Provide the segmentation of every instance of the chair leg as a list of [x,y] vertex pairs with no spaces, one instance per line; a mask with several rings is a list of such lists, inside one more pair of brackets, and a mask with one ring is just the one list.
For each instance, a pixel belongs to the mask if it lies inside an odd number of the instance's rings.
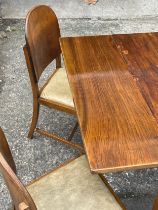
[[152,210],[158,210],[158,192],[157,195],[155,199],[154,204]]
[[106,179],[103,175],[104,174],[99,174],[100,178],[101,178],[105,185],[109,190],[115,198],[117,202],[118,202],[121,207],[122,210],[128,210],[126,208],[120,199],[116,194],[114,191],[111,187],[109,183],[108,183]]
[[11,210],[16,210],[14,204],[12,202],[12,206]]
[[32,120],[29,132],[28,137],[28,138],[32,139],[34,131],[36,127],[39,115],[39,105],[38,101],[34,101],[33,106],[33,113]]
[[76,122],[76,123],[68,138],[68,141],[71,141],[78,127],[78,122]]
[[80,145],[76,143],[74,143],[70,141],[68,141],[68,140],[58,136],[59,135],[57,135],[53,133],[49,133],[46,131],[42,129],[38,128],[36,128],[36,132],[39,133],[39,134],[47,137],[58,141],[68,145],[72,147],[80,150],[82,152],[80,153],[85,153],[84,148]]
[[28,136],[28,138],[32,139],[33,137],[33,135],[34,131],[35,131],[40,134],[44,136],[46,136],[52,139],[54,139],[61,142],[73,147],[74,148],[79,149],[83,154],[84,152],[84,148],[80,145],[76,143],[71,142],[71,140],[78,126],[78,123],[76,123],[72,131],[69,136],[69,139],[67,139],[60,137],[55,134],[48,133],[48,132],[42,129],[36,127],[39,115],[39,109],[40,103],[39,105],[38,100],[34,100],[33,107],[33,113],[32,120]]

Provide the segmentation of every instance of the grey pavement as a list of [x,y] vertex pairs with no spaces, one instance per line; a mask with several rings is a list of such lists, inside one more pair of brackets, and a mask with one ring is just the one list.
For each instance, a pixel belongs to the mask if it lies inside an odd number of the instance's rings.
[[[30,83],[22,49],[24,42],[24,20],[6,20],[8,19],[2,21],[0,28],[1,32],[0,33],[0,125],[4,130],[8,139],[17,166],[18,174],[23,183],[26,184],[32,180],[61,164],[66,160],[78,155],[77,150],[72,149],[69,147],[53,140],[35,134],[33,139],[29,140],[27,137],[28,130],[32,114],[32,96]],[[111,173],[105,174],[108,181],[129,210],[150,210],[155,195],[158,190],[158,168],[151,168],[153,169],[134,170],[115,173]],[[59,20],[62,36],[75,36],[82,35],[128,33],[151,31],[158,31],[158,17],[150,18],[123,20],[86,19],[61,19]],[[75,118],[54,110],[42,107],[39,123],[41,127],[49,129],[51,131],[55,131],[66,137],[69,131],[75,123]],[[5,210],[10,208],[10,201],[7,190],[2,178],[0,176],[0,209]],[[74,137],[74,141],[82,142],[79,129]],[[43,77],[41,83],[47,77],[52,67],[49,67]]]
[[154,17],[158,15],[158,1],[156,0],[104,0],[100,0],[94,5],[89,5],[85,3],[85,0],[46,0],[48,1],[42,0],[1,0],[2,4],[2,11],[3,17],[8,18],[21,18],[25,17],[26,13],[33,5],[40,4],[46,4],[51,6],[54,10],[59,18],[96,18],[96,17],[108,19],[126,19],[135,18]]

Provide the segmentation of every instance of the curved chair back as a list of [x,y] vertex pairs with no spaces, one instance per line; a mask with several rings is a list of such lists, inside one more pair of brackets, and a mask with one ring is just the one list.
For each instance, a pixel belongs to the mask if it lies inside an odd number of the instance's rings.
[[0,126],[0,153],[7,162],[8,164],[14,172],[15,174],[16,172],[16,168],[15,163],[12,156],[10,149],[5,136],[2,129],[1,128]]
[[57,59],[60,57],[61,51],[59,40],[60,36],[60,31],[57,17],[51,8],[45,5],[39,5],[30,10],[26,18],[25,32],[26,44],[27,49],[29,54],[32,61],[33,69],[35,71],[35,75],[37,80],[37,82],[45,68],[55,59]]
[[10,193],[13,202],[14,208],[16,210],[37,210],[37,209],[30,195],[26,189],[23,185],[19,180],[16,175],[16,169],[14,161],[6,139],[4,134],[1,128],[0,129],[0,172],[1,172],[3,176]]

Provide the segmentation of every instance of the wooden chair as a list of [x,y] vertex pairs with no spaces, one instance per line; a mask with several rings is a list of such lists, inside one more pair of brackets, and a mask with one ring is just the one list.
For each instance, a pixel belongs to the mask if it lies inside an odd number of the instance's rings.
[[25,187],[23,185],[19,180],[16,175],[16,169],[15,164],[10,151],[7,141],[3,132],[0,127],[0,170],[3,175],[10,193],[13,202],[14,210],[56,210],[111,210],[120,210],[125,208],[121,202],[115,194],[103,176],[93,175],[90,172],[87,161],[85,155],[83,155],[70,161],[47,174],[41,177]]
[[[32,121],[28,136],[29,138],[33,138],[33,132],[35,131],[41,134],[54,139],[60,141],[80,150],[83,151],[83,147],[70,141],[72,138],[77,127],[77,122],[68,139],[61,138],[55,134],[51,134],[43,130],[36,127],[38,119],[39,113],[39,109],[40,105],[42,105],[62,111],[76,116],[76,113],[67,77],[66,72],[61,66],[61,50],[59,42],[60,35],[60,31],[58,21],[56,15],[50,7],[43,5],[38,6],[30,10],[26,18],[25,33],[26,43],[23,49],[27,65],[31,83],[33,95],[33,112]],[[38,84],[41,75],[45,69],[53,60],[56,60],[56,69],[41,89],[40,89]]]
[[158,192],[154,202],[153,209],[151,210],[158,210]]

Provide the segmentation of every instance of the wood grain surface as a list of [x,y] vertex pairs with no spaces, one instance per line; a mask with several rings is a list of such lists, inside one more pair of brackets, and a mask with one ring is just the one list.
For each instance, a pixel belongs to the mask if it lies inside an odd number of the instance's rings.
[[[119,50],[124,58],[126,63],[128,64],[128,68],[130,72],[136,80],[138,86],[148,105],[158,121],[158,91],[157,93],[158,87],[158,33],[149,33],[147,34],[143,34],[121,35],[114,35],[114,39]],[[123,52],[128,52],[129,53],[125,53]]]
[[[77,113],[86,152],[89,161],[90,167],[93,172],[102,173],[121,170],[158,166],[158,126],[155,118],[157,107],[157,86],[153,84],[157,79],[158,66],[156,66],[158,62],[158,56],[156,48],[156,44],[151,43],[150,51],[144,50],[149,48],[151,34],[137,34],[133,35],[101,36],[65,38],[61,38],[61,45],[65,63]],[[145,79],[141,76],[145,73],[145,67],[149,69],[150,83],[144,75]],[[157,37],[156,33],[152,42],[156,42]],[[136,81],[139,75],[142,82]]]

